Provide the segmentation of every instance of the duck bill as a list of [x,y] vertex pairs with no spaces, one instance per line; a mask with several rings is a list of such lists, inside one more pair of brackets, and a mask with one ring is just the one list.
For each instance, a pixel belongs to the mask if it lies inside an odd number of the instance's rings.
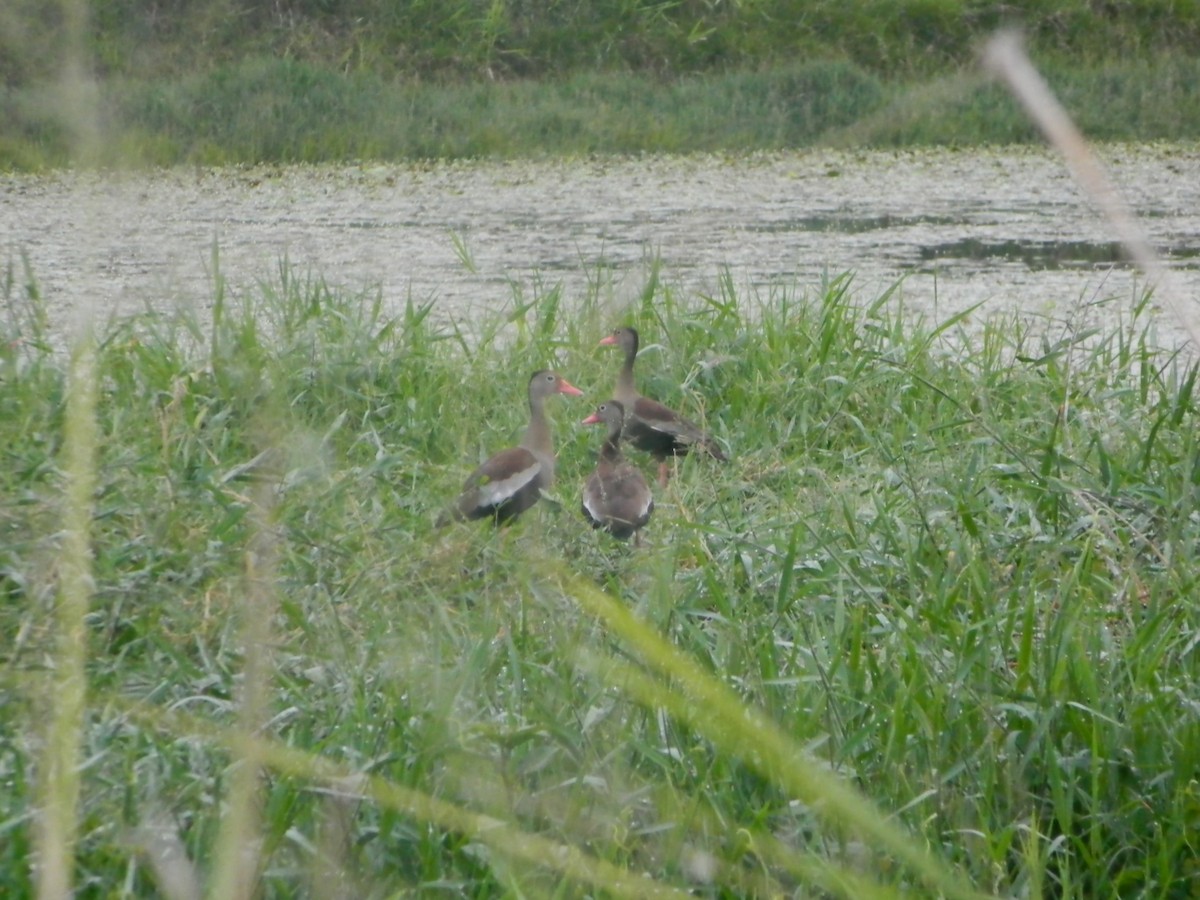
[[597,346],[614,345],[618,343],[617,338],[615,334],[610,334],[599,341]]
[[583,391],[572,385],[564,379],[561,379],[558,392],[574,396],[583,396]]
[[600,423],[602,420],[597,413],[594,413],[581,421],[581,424],[587,425]]

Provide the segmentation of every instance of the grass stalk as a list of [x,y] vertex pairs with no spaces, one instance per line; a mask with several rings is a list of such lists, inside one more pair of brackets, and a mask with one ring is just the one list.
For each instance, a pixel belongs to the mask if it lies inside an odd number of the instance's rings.
[[61,545],[58,555],[59,585],[55,614],[56,647],[50,689],[46,699],[49,717],[39,781],[40,809],[38,860],[38,896],[44,900],[58,900],[72,895],[80,788],[80,767],[87,694],[87,618],[93,587],[91,534],[98,448],[96,348],[90,332],[80,337],[73,345],[68,373],[62,468],[64,482]]
[[551,841],[495,817],[482,814],[380,776],[354,771],[327,758],[283,745],[241,729],[221,729],[187,716],[131,707],[120,703],[130,717],[153,729],[164,729],[170,734],[196,737],[227,748],[240,758],[253,758],[257,764],[279,774],[315,784],[315,794],[345,803],[366,801],[490,845],[512,860],[557,872],[571,881],[603,889],[613,896],[642,900],[691,896],[651,878],[623,870],[574,846]]
[[[883,812],[834,775],[778,729],[777,725],[742,701],[734,693],[669,644],[620,603],[588,583],[570,581],[566,592],[634,649],[645,663],[679,688],[675,689],[653,682],[628,665],[611,660],[602,669],[595,662],[591,666],[603,679],[633,694],[644,705],[662,708],[699,731],[723,751],[738,756],[833,824],[847,828],[909,866],[929,886],[945,896],[978,899],[987,896],[976,891],[961,876],[947,869]],[[835,878],[823,878],[825,889],[864,889],[860,879],[846,884]]]
[[[267,464],[267,472],[257,478],[252,493],[250,542],[245,555],[244,594],[240,605],[243,667],[237,731],[241,739],[233,741],[232,775],[226,795],[227,808],[221,824],[209,893],[212,900],[238,900],[255,896],[261,865],[261,820],[263,761],[258,754],[259,745],[250,739],[259,732],[268,717],[272,693],[271,623],[278,607],[277,587],[279,550],[275,533],[274,508],[278,483]],[[272,457],[276,452],[270,449],[265,452]]]
[[1076,181],[1107,219],[1109,225],[1130,256],[1147,277],[1155,291],[1167,304],[1196,347],[1200,347],[1200,326],[1171,269],[1163,264],[1128,203],[1123,198],[1071,117],[1027,56],[1016,33],[1005,30],[989,40],[984,53],[984,66],[1008,85],[1028,115],[1051,144],[1059,151]]

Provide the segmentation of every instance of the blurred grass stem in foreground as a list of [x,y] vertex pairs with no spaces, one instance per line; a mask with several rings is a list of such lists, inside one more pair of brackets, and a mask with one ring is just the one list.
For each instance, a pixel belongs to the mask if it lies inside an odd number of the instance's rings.
[[59,585],[54,620],[58,640],[48,696],[37,699],[49,707],[45,751],[39,776],[40,807],[38,893],[45,900],[71,896],[80,787],[80,757],[87,693],[87,634],[86,619],[93,590],[91,527],[94,504],[98,434],[96,419],[97,388],[96,349],[90,332],[77,338],[70,358],[63,443],[63,494],[61,546],[58,556]]
[[1006,83],[1027,113],[1051,144],[1060,152],[1076,181],[1102,213],[1131,258],[1144,272],[1158,296],[1162,298],[1191,338],[1194,347],[1200,348],[1200,326],[1185,300],[1172,271],[1162,263],[1129,205],[1125,201],[1067,112],[1025,53],[1019,34],[1013,30],[996,33],[985,47],[983,61],[985,68]]

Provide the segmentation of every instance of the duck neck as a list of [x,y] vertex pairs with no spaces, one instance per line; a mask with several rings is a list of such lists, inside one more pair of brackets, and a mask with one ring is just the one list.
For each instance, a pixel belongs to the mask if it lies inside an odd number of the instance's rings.
[[628,348],[623,365],[618,374],[615,393],[618,400],[628,405],[629,399],[634,397],[636,393],[634,378],[634,367],[638,350],[637,342],[633,341]]
[[554,458],[552,433],[544,409],[544,398],[537,396],[531,396],[529,401],[530,411],[530,420],[520,445],[537,456],[550,467],[550,475],[553,476]]
[[618,423],[609,429],[606,439],[601,447],[600,454],[600,459],[607,463],[614,464],[620,462],[622,458],[620,447],[621,425]]

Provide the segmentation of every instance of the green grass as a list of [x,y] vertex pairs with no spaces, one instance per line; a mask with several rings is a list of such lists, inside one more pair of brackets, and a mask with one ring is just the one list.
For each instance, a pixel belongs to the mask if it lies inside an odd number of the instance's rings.
[[[1141,307],[1110,332],[1088,333],[1000,318],[967,335],[962,322],[913,322],[891,296],[857,297],[849,277],[743,295],[725,278],[706,296],[682,296],[654,271],[638,304],[615,315],[599,299],[543,288],[462,332],[415,303],[391,316],[375,294],[345,295],[286,269],[256,288],[216,283],[212,321],[150,314],[97,329],[93,404],[69,390],[68,360],[50,344],[35,278],[8,268],[0,339],[0,773],[0,894],[30,895],[45,725],[60,696],[56,615],[89,465],[93,473],[85,706],[76,754],[81,763],[74,881],[82,896],[149,895],[173,877],[224,892],[242,877],[260,877],[265,896],[395,896],[406,892],[466,896],[648,895],[647,881],[705,896],[955,894],[1085,897],[1186,897],[1198,889],[1195,838],[1200,822],[1200,684],[1195,366],[1153,350]],[[733,452],[729,465],[686,459],[659,501],[640,550],[591,531],[578,513],[579,490],[595,456],[597,434],[576,425],[611,388],[618,360],[595,342],[617,321],[642,329],[641,388],[704,422]],[[437,531],[432,524],[473,465],[520,433],[527,373],[551,364],[588,394],[551,401],[560,458],[556,493],[503,535],[472,522]],[[261,846],[261,868],[245,874],[237,847]],[[185,863],[167,866],[164,842],[182,849]],[[86,451],[89,409],[99,436]]]
[[1020,27],[1034,60],[1088,134],[1110,141],[1199,139],[1200,7],[1194,0],[1100,3],[1077,0],[858,0],[760,0],[732,3],[686,0],[561,0],[552,4],[517,4],[480,0],[295,0],[275,5],[236,0],[197,0],[147,11],[140,0],[66,0],[56,12],[37,0],[11,0],[0,13],[0,169],[34,170],[71,165],[107,166],[297,162],[692,151],[730,152],[818,145],[976,145],[1036,140],[1035,134],[1007,96],[978,76],[978,50],[1000,27]]
[[[115,78],[101,82],[95,107],[99,144],[91,148],[97,162],[111,166],[280,162],[327,162],[662,152],[735,152],[815,146],[964,146],[1036,141],[1037,135],[1009,96],[971,67],[946,76],[886,80],[846,61],[804,61],[767,70],[695,75],[666,79],[638,74],[583,73],[557,80],[439,84],[392,81],[370,73],[343,74],[293,60],[251,59],[203,73],[151,79]],[[1103,140],[1193,140],[1200,137],[1200,60],[1166,55],[1151,61],[1046,65],[1047,77],[1087,134]],[[56,86],[0,89],[0,112],[8,126],[0,131],[0,168],[27,169],[72,164],[75,131],[63,121],[64,99]]]
[[204,0],[147,11],[139,0],[68,0],[57,14],[36,0],[12,0],[0,13],[0,170],[62,167],[311,162],[650,152],[739,152],[820,145],[971,145],[1034,141],[1037,136],[1006,95],[979,76],[978,49],[999,27],[1020,27],[1035,61],[1087,134],[1109,141],[1200,139],[1200,7],[1192,0],[1098,3],[1075,0],[1017,0],[1003,4],[974,0],[760,0],[732,3],[623,0],[564,0],[550,4],[509,4],[483,0],[297,0],[275,5],[235,0]]
[[791,61],[845,59],[885,77],[948,72],[970,62],[981,39],[1002,26],[1022,27],[1038,54],[1056,54],[1076,61],[1151,59],[1164,54],[1193,55],[1200,40],[1200,17],[1194,0],[1142,0],[1138,3],[1102,4],[1077,0],[1016,0],[1003,4],[980,0],[763,0],[733,4],[689,0],[558,0],[551,4],[496,3],[491,0],[290,0],[286,4],[266,5],[248,0],[199,0],[147,10],[142,0],[75,0],[58,16],[36,0],[11,0],[0,14],[0,82],[18,84],[54,76],[61,51],[59,30],[71,15],[82,26],[82,46],[100,74],[158,77],[205,70],[251,56],[286,57],[341,72],[371,72],[408,79],[563,78],[586,72],[695,73],[778,67]]

